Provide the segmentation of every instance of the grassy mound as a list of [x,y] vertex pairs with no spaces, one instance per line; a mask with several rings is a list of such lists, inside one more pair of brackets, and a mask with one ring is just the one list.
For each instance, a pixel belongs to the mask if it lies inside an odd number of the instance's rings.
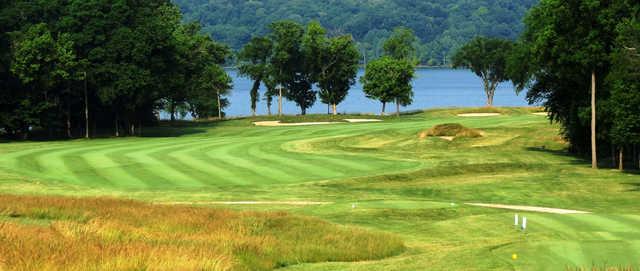
[[481,137],[481,133],[475,129],[468,128],[460,124],[454,123],[443,124],[437,125],[426,131],[421,134],[421,137],[428,136],[453,137],[461,137],[474,138]]
[[13,196],[2,195],[0,202],[0,270],[266,270],[303,262],[354,261],[378,259],[400,253],[403,249],[403,243],[397,237],[387,234],[376,234],[360,229],[335,225],[319,219],[291,215],[281,212],[247,212],[192,207],[151,205],[141,202],[111,199]]

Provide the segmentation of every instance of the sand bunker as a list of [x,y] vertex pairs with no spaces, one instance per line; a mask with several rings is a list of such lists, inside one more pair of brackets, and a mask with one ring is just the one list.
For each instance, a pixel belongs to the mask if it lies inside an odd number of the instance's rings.
[[207,202],[201,201],[196,201],[194,202],[161,202],[156,204],[181,205],[296,205],[300,206],[313,205],[324,205],[331,204],[334,202],[326,202],[304,201],[211,201]]
[[459,114],[456,116],[463,117],[482,117],[497,116],[502,115],[499,113],[462,113],[464,114]]
[[[320,125],[335,124],[342,123],[346,123],[344,122],[311,122],[289,123],[283,123],[279,121],[257,121],[259,122],[254,122],[254,125],[259,126],[297,126]],[[377,119],[344,119],[347,123],[352,123],[378,122],[383,120]]]
[[380,122],[383,120],[377,119],[343,119],[346,121],[352,123],[371,122]]
[[495,204],[470,203],[469,203],[465,203],[465,204],[473,206],[493,208],[505,209],[525,211],[538,212],[546,213],[563,214],[586,214],[590,212],[574,210],[562,209],[542,207],[530,206],[511,205]]
[[550,114],[547,112],[537,112],[535,113],[531,113],[534,115],[544,116],[548,116]]

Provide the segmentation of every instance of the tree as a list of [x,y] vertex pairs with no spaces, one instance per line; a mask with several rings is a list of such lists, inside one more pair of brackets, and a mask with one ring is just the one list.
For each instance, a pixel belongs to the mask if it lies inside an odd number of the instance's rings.
[[595,109],[602,108],[596,101],[602,100],[603,104],[610,95],[610,91],[603,82],[611,68],[611,53],[615,47],[616,27],[623,19],[635,16],[640,5],[635,1],[591,1],[587,0],[565,1],[549,1],[542,2],[531,10],[525,19],[526,29],[517,44],[516,54],[510,58],[509,71],[516,71],[512,77],[520,90],[528,86],[527,97],[531,103],[543,102],[552,119],[560,123],[565,137],[570,143],[570,150],[582,154],[591,153],[592,168],[598,168],[598,156],[597,151],[598,141],[610,143],[610,117]]
[[354,40],[369,46],[362,46],[363,54],[367,60],[381,57],[382,43],[397,26],[404,26],[412,30],[419,39],[426,42],[419,47],[418,56],[421,64],[445,65],[451,53],[476,36],[480,35],[510,39],[516,39],[523,29],[522,18],[528,9],[539,2],[539,0],[505,0],[497,1],[481,0],[477,1],[459,0],[402,1],[398,0],[363,1],[316,1],[312,0],[278,1],[215,1],[173,0],[185,13],[185,21],[198,21],[203,24],[205,32],[216,39],[228,43],[234,50],[238,50],[249,41],[252,35],[267,33],[269,23],[284,18],[291,18],[302,24],[317,19],[327,30],[331,37],[347,33],[353,34]]
[[454,68],[467,68],[472,70],[483,81],[483,85],[487,100],[487,106],[493,106],[495,91],[499,83],[509,80],[507,69],[507,60],[511,52],[513,45],[511,41],[500,39],[478,37],[466,44],[455,53],[452,59],[452,64]]
[[274,79],[273,76],[272,77],[268,71],[267,76],[267,78],[266,76],[263,80],[266,88],[265,97],[266,104],[267,108],[267,113],[270,117],[272,115],[271,108],[273,97],[278,95],[278,89],[276,88],[276,84]]
[[238,55],[239,67],[239,71],[240,75],[246,76],[252,79],[254,82],[250,91],[252,116],[256,116],[256,104],[259,99],[259,89],[261,82],[268,74],[270,70],[269,66],[269,58],[272,52],[272,41],[265,37],[254,37],[249,43],[245,45]]
[[637,161],[637,147],[640,143],[640,55],[640,23],[636,20],[626,20],[618,26],[617,30],[618,36],[616,40],[616,48],[612,56],[612,71],[607,78],[608,84],[612,86],[611,96],[608,107],[613,115],[612,131],[611,131],[613,142],[618,146],[618,165],[620,170],[624,170],[624,156],[625,146],[633,146],[634,153],[633,161]]
[[300,72],[299,70],[303,61],[303,57],[300,51],[304,30],[301,25],[292,21],[278,21],[270,25],[271,32],[269,36],[273,43],[273,54],[270,63],[272,68],[271,73],[275,83],[278,87],[278,115],[282,115],[282,97],[287,94],[289,88],[283,93],[282,86],[288,86],[293,82],[295,75]]
[[[185,108],[187,101],[196,101],[197,107],[203,110],[210,109],[197,103],[203,97],[198,85],[203,72],[209,66],[218,66],[226,60],[229,51],[227,47],[213,41],[206,35],[200,33],[202,29],[195,23],[183,24],[179,9],[166,0],[114,1],[98,0],[76,1],[10,1],[0,1],[0,125],[4,134],[11,137],[25,137],[30,131],[47,130],[50,137],[63,135],[72,136],[73,127],[83,129],[87,137],[90,125],[93,129],[113,127],[116,135],[120,136],[122,127],[131,135],[138,134],[142,125],[154,124],[157,120],[157,112],[164,107],[174,114],[177,108]],[[220,107],[224,107],[225,99],[220,98]]]
[[[325,41],[325,30],[317,23],[313,22],[308,25],[306,31],[301,25],[291,21],[279,21],[271,24],[271,32],[270,36],[274,45],[274,50],[271,60],[271,72],[275,83],[286,89],[284,95],[287,99],[295,102],[300,108],[302,116],[306,114],[306,110],[314,104],[316,99],[316,93],[312,88],[313,84],[317,82],[321,60],[321,55]],[[279,94],[279,116],[281,113],[281,100],[282,94]],[[282,88],[278,90],[281,92]]]
[[299,47],[297,68],[289,75],[289,79],[285,84],[288,90],[286,95],[287,99],[294,101],[301,109],[301,115],[305,115],[307,108],[310,108],[316,102],[316,92],[312,88],[313,84],[317,82],[320,72],[320,68],[323,63],[323,55],[326,45],[326,30],[318,23],[314,21],[309,23],[302,37]]
[[403,27],[397,27],[394,31],[390,37],[385,41],[383,46],[385,55],[396,59],[400,59],[417,60],[416,51],[416,46],[415,46],[418,42],[418,40],[411,29]]
[[[399,105],[409,105],[412,101],[413,93],[411,83],[414,76],[415,68],[413,62],[405,59],[394,59],[386,56],[379,59],[369,62],[366,68],[364,76],[360,79],[366,96],[371,99],[379,100],[382,104],[382,108],[381,115],[384,115],[386,103],[394,101]],[[396,114],[399,115],[399,107],[398,105]]]
[[[68,33],[59,34],[56,38],[48,29],[45,23],[39,23],[29,27],[14,44],[14,50],[12,62],[11,71],[19,77],[23,83],[31,86],[34,90],[39,91],[43,98],[41,106],[36,106],[36,108],[41,108],[43,112],[48,109],[52,109],[56,107],[62,107],[66,108],[66,134],[68,138],[72,137],[71,132],[71,127],[70,96],[72,96],[69,80],[74,79],[74,69],[77,64],[76,58],[73,48],[73,43]],[[47,115],[47,123],[51,122],[51,118]]]
[[198,76],[197,85],[193,87],[189,96],[188,104],[191,106],[191,111],[194,118],[208,118],[216,115],[218,119],[222,119],[224,115],[222,109],[228,105],[228,101],[224,97],[232,88],[232,80],[225,70],[218,65],[213,64],[207,66]]
[[319,95],[322,102],[331,105],[333,114],[337,115],[337,105],[345,99],[351,86],[355,83],[355,79],[357,75],[358,67],[360,56],[359,52],[351,36],[339,36],[331,39],[321,55],[323,59],[321,63],[321,67],[318,82],[320,88]]

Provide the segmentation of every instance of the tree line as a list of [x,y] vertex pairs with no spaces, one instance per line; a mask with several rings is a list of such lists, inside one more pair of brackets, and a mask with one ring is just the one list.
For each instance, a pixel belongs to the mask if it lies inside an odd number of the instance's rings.
[[519,92],[527,88],[527,99],[531,104],[542,103],[550,115],[551,120],[561,124],[564,137],[569,143],[572,152],[591,157],[592,168],[607,164],[598,159],[608,160],[611,166],[623,169],[626,163],[640,168],[640,52],[640,3],[631,0],[609,1],[595,1],[579,0],[567,1],[543,0],[529,12],[525,19],[525,30],[516,42],[500,39],[479,37],[465,45],[453,55],[453,66],[469,68],[482,79],[487,97],[487,105],[492,105],[495,88],[500,82],[511,80]]
[[[259,89],[262,84],[266,89],[264,95],[267,102],[267,113],[271,114],[271,105],[274,97],[278,97],[278,115],[282,115],[282,101],[283,97],[295,103],[300,109],[300,114],[305,115],[307,109],[311,107],[319,97],[321,102],[327,104],[329,111],[336,115],[338,105],[347,97],[349,89],[356,81],[360,55],[355,43],[351,35],[328,36],[326,30],[317,22],[311,22],[306,27],[293,21],[278,21],[270,24],[270,31],[267,35],[254,37],[241,49],[237,56],[239,74],[249,78],[253,81],[250,94],[252,116],[256,114],[256,105],[260,97]],[[399,27],[385,43],[385,56],[367,64],[365,74],[361,79],[366,96],[382,103],[382,114],[384,114],[386,102],[394,102],[398,105],[396,113],[399,114],[399,106],[411,105],[413,94],[411,84],[416,64],[416,50],[413,46],[416,38],[411,30]],[[313,89],[317,85],[318,91]]]
[[590,154],[593,168],[599,167],[598,158],[609,157],[612,165],[621,168],[631,160],[638,167],[638,146],[640,142],[640,71],[638,50],[640,45],[640,3],[634,0],[596,1],[579,0],[567,1],[544,0],[530,11],[525,20],[525,30],[515,45],[511,58],[510,72],[513,80],[520,89],[528,88],[527,97],[530,102],[543,102],[553,119],[561,124],[564,136],[570,142],[571,150],[581,154]]
[[165,107],[170,113],[182,106],[195,117],[203,118],[222,115],[221,109],[227,102],[222,96],[231,89],[231,80],[221,66],[231,53],[228,47],[213,41],[209,36],[201,34],[199,24],[183,23],[179,9],[167,0],[116,1],[110,0],[31,1],[10,0],[0,2],[0,126],[6,136],[23,139],[35,128],[42,128],[49,137],[88,137],[100,130],[110,130],[115,135],[139,133],[142,126],[157,121],[156,112]]
[[[0,123],[3,133],[12,137],[25,137],[33,127],[40,127],[51,136],[87,136],[101,129],[110,129],[115,135],[139,133],[142,126],[158,120],[157,112],[164,109],[174,118],[178,112],[191,113],[195,118],[223,117],[223,108],[229,103],[224,97],[231,88],[232,81],[220,65],[231,57],[230,49],[205,35],[197,24],[183,23],[180,11],[168,1],[157,0],[127,1],[98,0],[76,1],[26,1],[13,0],[0,2]],[[451,60],[454,67],[468,68],[482,79],[488,106],[492,105],[498,83],[511,80],[519,91],[526,90],[529,103],[543,103],[552,120],[561,124],[563,134],[573,152],[591,156],[593,167],[598,167],[598,158],[605,158],[620,168],[631,162],[638,166],[640,138],[640,57],[638,52],[640,44],[640,5],[635,1],[543,0],[527,14],[523,34],[515,42],[508,39],[477,37],[457,50]],[[334,114],[356,80],[358,65],[362,56],[352,35],[331,33],[314,20],[305,26],[292,20],[270,23],[266,34],[252,37],[236,56],[240,73],[254,80],[250,97],[254,114],[261,84],[266,87],[265,98],[269,107],[277,98],[278,114],[282,114],[282,98],[295,102],[303,115],[319,98]],[[366,96],[381,102],[383,115],[387,103],[395,103],[398,107],[413,102],[411,83],[420,53],[418,38],[411,29],[399,27],[382,44],[382,56],[366,63],[365,75],[360,79]]]
[[496,37],[515,40],[523,29],[522,18],[529,9],[540,0],[388,0],[370,1],[352,0],[330,1],[296,0],[265,0],[261,1],[239,0],[234,1],[222,0],[174,0],[184,13],[187,19],[201,22],[205,32],[211,34],[215,39],[230,45],[231,49],[238,50],[251,40],[254,35],[264,35],[270,31],[269,25],[274,22],[285,19],[304,24],[314,21],[320,22],[330,35],[352,34],[358,45],[362,63],[384,56],[384,41],[391,36],[396,27],[406,27],[412,30],[417,36],[418,61],[424,65],[441,65],[450,63],[449,57],[460,47],[477,35]]

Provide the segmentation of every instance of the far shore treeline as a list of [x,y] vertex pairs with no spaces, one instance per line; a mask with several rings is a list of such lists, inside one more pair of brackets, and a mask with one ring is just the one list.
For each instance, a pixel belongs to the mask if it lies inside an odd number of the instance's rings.
[[[53,138],[90,137],[95,134],[134,135],[142,133],[142,127],[157,124],[160,110],[168,112],[173,120],[178,113],[189,113],[196,119],[223,118],[228,94],[233,83],[222,67],[223,63],[237,66],[240,74],[253,80],[249,99],[254,116],[261,84],[267,91],[262,94],[270,112],[271,104],[278,104],[278,115],[282,114],[282,98],[295,102],[303,115],[319,99],[334,115],[356,80],[362,82],[365,95],[380,102],[383,115],[387,103],[396,103],[396,112],[413,101],[411,82],[422,52],[417,37],[409,27],[397,27],[382,44],[382,52],[378,58],[364,60],[357,43],[349,33],[335,33],[325,30],[317,20],[304,25],[291,20],[276,21],[266,26],[269,31],[257,33],[237,52],[233,53],[227,45],[214,41],[195,23],[185,22],[178,8],[168,0],[121,1],[107,0],[33,1],[9,0],[0,2],[0,134],[6,138],[25,139],[36,130]],[[578,0],[572,1],[542,0],[528,12],[524,20],[524,31],[516,41],[490,37],[476,37],[455,52],[450,62],[453,68],[468,68],[482,79],[488,107],[492,105],[498,83],[512,81],[519,92],[526,89],[528,102],[544,105],[551,119],[561,124],[563,135],[573,152],[592,157],[593,167],[598,167],[598,157],[612,157],[608,161],[621,168],[625,162],[638,160],[640,139],[640,3],[630,0],[608,1]],[[365,63],[365,75],[357,79],[357,68]]]

